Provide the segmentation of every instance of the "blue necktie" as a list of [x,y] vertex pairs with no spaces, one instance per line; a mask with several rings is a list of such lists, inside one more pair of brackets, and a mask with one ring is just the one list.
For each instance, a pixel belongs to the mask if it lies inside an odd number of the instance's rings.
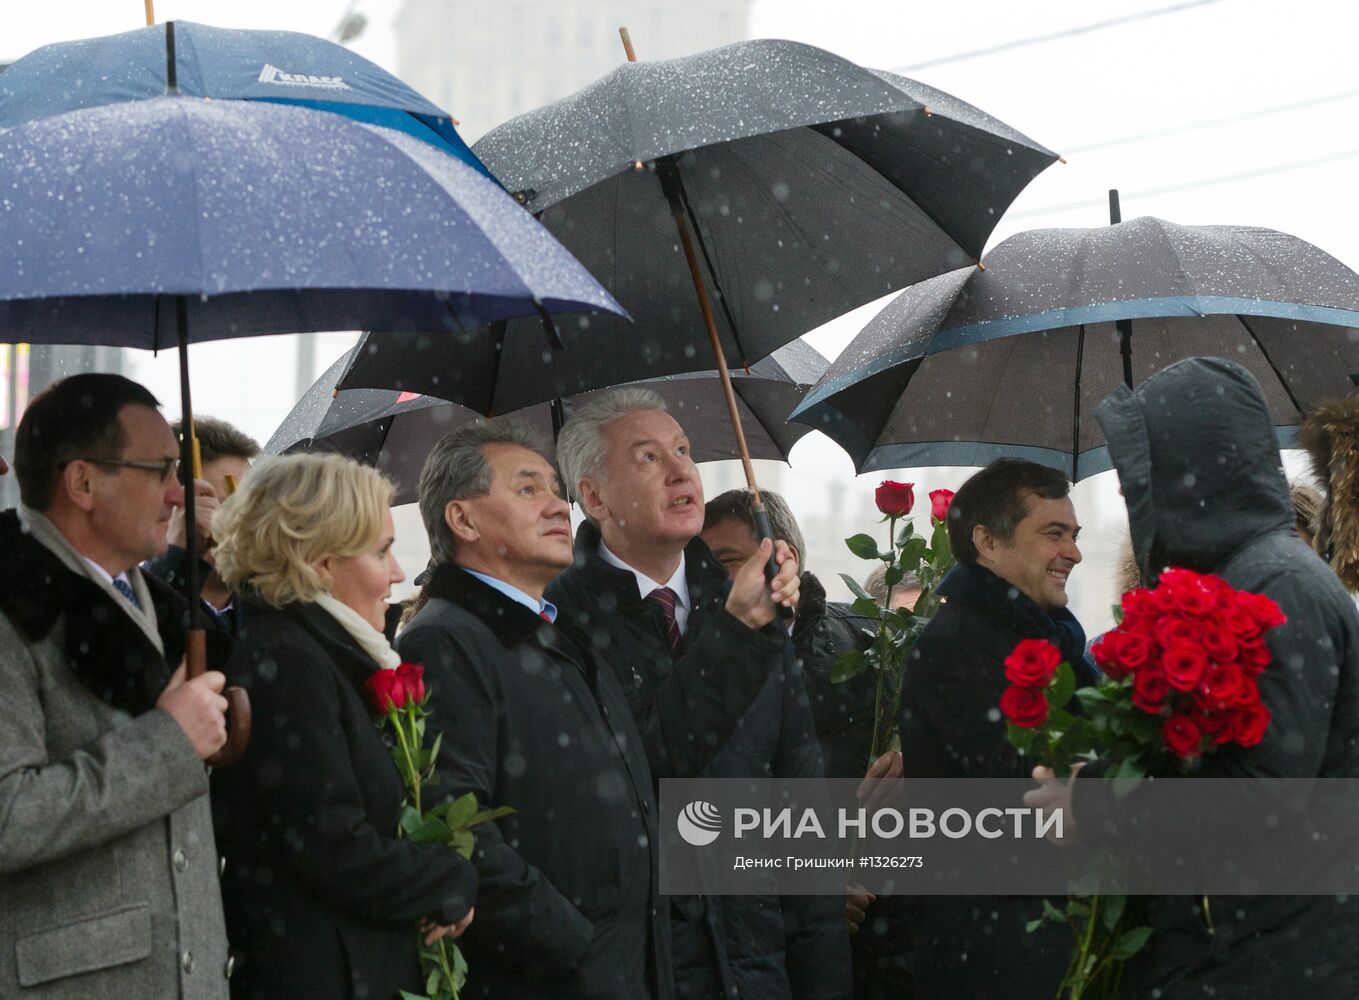
[[129,602],[137,609],[141,611],[141,606],[133,589],[127,581],[121,577],[117,577],[112,580],[113,587]]

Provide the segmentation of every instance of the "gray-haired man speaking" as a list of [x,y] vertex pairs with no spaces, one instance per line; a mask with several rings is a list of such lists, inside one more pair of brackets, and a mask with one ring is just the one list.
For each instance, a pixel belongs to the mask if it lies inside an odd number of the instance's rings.
[[[548,597],[585,633],[625,689],[654,777],[809,777],[822,775],[822,763],[806,694],[789,637],[776,616],[775,603],[795,603],[798,565],[783,542],[774,552],[781,568],[768,591],[762,576],[771,545],[764,542],[731,579],[698,537],[704,523],[704,495],[686,436],[658,396],[646,390],[622,389],[597,397],[573,413],[558,441],[558,458],[567,484],[590,520],[577,531],[575,564],[549,588]],[[669,918],[675,953],[677,996],[687,1000],[727,997],[822,999],[849,995],[848,941],[841,906],[834,898],[673,897]]]

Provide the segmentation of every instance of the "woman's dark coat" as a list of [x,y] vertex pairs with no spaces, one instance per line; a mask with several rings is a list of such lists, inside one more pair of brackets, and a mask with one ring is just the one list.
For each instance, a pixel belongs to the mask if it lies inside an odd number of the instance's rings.
[[[810,708],[795,654],[780,621],[754,632],[725,611],[728,576],[699,538],[684,549],[691,606],[681,657],[672,661],[659,608],[640,597],[634,574],[606,563],[598,553],[600,531],[588,522],[577,531],[575,565],[556,580],[546,595],[559,606],[561,616],[585,632],[597,656],[619,679],[645,742],[653,777],[798,778],[822,776],[822,764]],[[850,976],[844,901],[840,897],[713,896],[675,900],[670,912],[679,991],[690,981],[721,980],[718,989],[739,1000],[827,1000],[848,995]]]
[[326,611],[313,604],[293,604],[281,610],[251,602],[227,670],[228,682],[247,687],[252,702],[253,734],[243,759],[213,775],[213,802],[224,865],[223,890],[230,941],[239,958],[231,983],[234,998],[392,998],[399,989],[421,990],[416,926],[423,917],[448,925],[465,916],[476,894],[477,876],[471,864],[443,845],[417,845],[396,837],[405,788],[361,691],[376,664]]
[[[1275,662],[1258,678],[1261,697],[1273,716],[1263,740],[1253,748],[1224,745],[1205,757],[1195,777],[1359,778],[1359,614],[1335,573],[1299,539],[1270,415],[1254,379],[1236,363],[1196,357],[1164,369],[1133,392],[1120,388],[1096,410],[1127,501],[1133,546],[1144,578],[1154,581],[1168,564],[1219,575],[1236,589],[1270,595],[1289,620],[1265,636]],[[1359,897],[1298,896],[1294,897],[1210,897],[1211,933],[1198,900],[1159,896],[1148,899],[1152,941],[1129,968],[1123,995],[1130,1000],[1216,996],[1244,1000],[1286,996],[1359,997]],[[1073,802],[1080,822],[1082,786],[1078,779]]]
[[437,567],[424,591],[429,600],[399,637],[403,659],[424,664],[430,694],[430,732],[443,731],[438,767],[445,797],[472,792],[483,807],[512,807],[516,813],[476,829],[474,861],[481,879],[476,922],[463,940],[471,971],[464,996],[498,998],[669,998],[672,973],[664,904],[658,889],[656,811],[647,760],[621,690],[611,672],[598,670],[585,640],[543,621],[537,614],[454,565]]

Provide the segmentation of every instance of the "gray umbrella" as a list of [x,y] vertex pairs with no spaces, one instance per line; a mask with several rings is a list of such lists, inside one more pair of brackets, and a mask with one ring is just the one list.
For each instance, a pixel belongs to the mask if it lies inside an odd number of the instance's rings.
[[[474,410],[433,397],[389,389],[335,389],[361,344],[334,363],[303,396],[264,446],[267,455],[311,451],[339,452],[380,469],[397,485],[396,504],[415,502],[419,475],[426,457],[440,437],[455,428],[484,418]],[[805,341],[796,340],[753,366],[750,375],[736,375],[733,381],[751,454],[756,458],[787,461],[790,449],[811,428],[787,423],[786,417],[825,370],[828,362]],[[676,374],[635,384],[657,392],[692,438],[696,462],[737,459],[739,455],[716,372]],[[545,442],[552,439],[553,417],[546,402],[520,411],[537,429]],[[593,392],[564,400],[564,411],[590,398]]]
[[[1282,445],[1290,444],[1303,412],[1322,398],[1347,394],[1359,378],[1359,276],[1322,250],[1292,236],[1261,228],[1225,226],[1188,227],[1141,217],[1122,224],[1091,229],[1037,230],[1014,235],[985,256],[985,269],[964,268],[924,281],[900,294],[865,327],[806,397],[792,418],[824,431],[849,451],[859,471],[935,465],[982,465],[1001,454],[1029,458],[1065,471],[1074,481],[1110,468],[1101,432],[1092,417],[1095,405],[1123,382],[1124,345],[1130,350],[1133,377],[1141,379],[1185,356],[1220,356],[1249,368],[1263,387]],[[1121,340],[1115,323],[1132,319],[1132,337]]]

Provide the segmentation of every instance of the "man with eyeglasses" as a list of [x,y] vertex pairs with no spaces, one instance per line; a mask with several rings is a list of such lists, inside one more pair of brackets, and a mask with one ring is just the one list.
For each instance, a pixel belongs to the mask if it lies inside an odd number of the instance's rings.
[[0,996],[226,997],[229,968],[204,761],[225,743],[223,676],[214,671],[186,681],[183,663],[185,599],[137,567],[164,550],[170,515],[183,501],[175,438],[148,390],[118,375],[84,374],[61,380],[32,401],[17,429],[14,468],[22,498],[18,509],[0,513],[0,900]]

